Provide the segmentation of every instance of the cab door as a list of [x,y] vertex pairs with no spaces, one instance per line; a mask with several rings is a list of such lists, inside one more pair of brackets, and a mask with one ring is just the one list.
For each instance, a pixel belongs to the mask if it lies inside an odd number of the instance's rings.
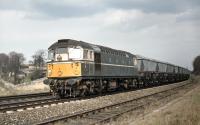
[[94,61],[95,65],[94,63],[95,67],[95,76],[101,76],[101,54],[96,52],[94,54]]

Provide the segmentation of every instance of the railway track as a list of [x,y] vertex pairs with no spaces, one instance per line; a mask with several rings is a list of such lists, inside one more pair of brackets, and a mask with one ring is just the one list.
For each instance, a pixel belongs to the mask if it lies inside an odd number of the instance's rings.
[[29,98],[38,97],[50,95],[49,92],[43,92],[45,93],[41,93],[29,94],[18,95],[10,96],[0,96],[0,102],[10,101],[11,100],[22,99]]
[[[34,108],[47,107],[51,105],[52,104],[56,104],[61,103],[78,100],[84,99],[88,99],[93,98],[98,96],[100,95],[94,95],[90,96],[82,97],[71,98],[58,100],[47,92],[46,93],[28,94],[24,95],[8,96],[4,96],[0,97],[0,113],[9,113],[14,111],[18,111],[29,110]],[[121,91],[113,91],[115,92],[104,93],[100,96],[112,95],[113,94],[121,93]],[[125,90],[127,91],[122,91],[125,92],[134,91],[132,90]],[[144,87],[143,89],[145,89]]]
[[45,105],[45,101],[48,102],[46,101],[50,101],[54,98],[48,93],[50,92],[46,92],[44,93],[28,94],[12,96],[4,96],[0,97],[0,113],[4,113],[8,111],[15,111],[19,109],[21,110],[27,108],[28,108],[34,105],[36,106],[40,104],[40,103],[44,103]]
[[[30,94],[26,95],[12,96],[6,96],[9,98],[3,97],[2,98],[3,101],[0,102],[0,113],[9,113],[15,111],[31,110],[31,109],[43,107],[47,107],[53,104],[63,103],[78,100],[80,100],[93,98],[99,96],[99,95],[95,95],[82,97],[71,98],[61,99],[59,100],[54,97],[48,93],[41,93],[37,94]],[[101,95],[102,96],[110,95],[115,94],[120,92],[112,92],[108,94],[106,93]]]
[[182,88],[189,84],[184,84],[177,87],[170,89],[158,92],[144,96],[130,100],[114,104],[106,106],[99,108],[89,110],[81,112],[79,112],[69,115],[59,116],[50,118],[40,122],[34,124],[39,125],[51,124],[59,122],[64,122],[64,124],[71,124],[90,125],[94,125],[106,122],[119,116],[125,113],[133,111],[139,109],[144,109],[145,107],[146,106],[151,104],[156,101],[164,99],[173,95],[177,93],[177,89],[178,90]]
[[[39,93],[35,94],[20,95],[14,96],[8,96],[0,97],[0,113],[9,113],[15,111],[31,110],[31,109],[43,107],[48,107],[53,104],[63,103],[77,100],[88,99],[93,98],[98,96],[100,95],[95,95],[83,97],[71,98],[64,99],[58,100],[54,97],[48,93]],[[105,93],[100,96],[103,96],[110,95],[119,93],[122,91],[119,91],[115,92]],[[132,90],[126,90],[128,91],[123,91],[125,92],[134,91]],[[144,87],[143,89],[145,89]]]
[[[53,104],[57,104],[62,103],[73,101],[87,99],[98,97],[100,95],[94,95],[82,97],[71,98],[61,99],[59,100],[52,96],[48,95],[49,96],[45,96],[33,98],[29,98],[28,97],[29,96],[25,96],[27,97],[26,99],[17,98],[19,99],[17,100],[12,101],[8,100],[10,101],[4,103],[0,103],[0,113],[3,113],[16,111],[29,110],[34,108],[47,107]],[[100,96],[104,96],[109,95],[120,93],[120,91],[118,92],[112,92],[108,94],[109,93],[105,93]],[[15,99],[17,99],[16,97]]]

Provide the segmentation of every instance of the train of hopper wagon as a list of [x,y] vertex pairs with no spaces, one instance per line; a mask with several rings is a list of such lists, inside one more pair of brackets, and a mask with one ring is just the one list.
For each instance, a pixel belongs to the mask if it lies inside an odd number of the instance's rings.
[[118,50],[103,46],[91,44],[86,42],[69,39],[61,39],[56,42],[49,47],[48,50],[47,74],[47,79],[43,82],[49,85],[51,93],[56,96],[61,98],[66,97],[71,97],[82,96],[101,93],[117,90],[125,90],[135,88],[145,87],[164,84],[169,83],[173,83],[183,81],[189,79],[190,75],[190,71],[188,69],[168,63],[135,55],[125,51]]

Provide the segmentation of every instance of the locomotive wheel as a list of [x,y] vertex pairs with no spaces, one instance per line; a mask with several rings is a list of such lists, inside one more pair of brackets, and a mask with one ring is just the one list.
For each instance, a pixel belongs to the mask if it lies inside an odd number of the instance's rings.
[[81,89],[80,92],[80,96],[82,97],[86,96],[86,90],[85,89]]
[[58,99],[62,99],[63,97],[63,93],[62,95],[61,91],[60,89],[56,95],[57,100]]

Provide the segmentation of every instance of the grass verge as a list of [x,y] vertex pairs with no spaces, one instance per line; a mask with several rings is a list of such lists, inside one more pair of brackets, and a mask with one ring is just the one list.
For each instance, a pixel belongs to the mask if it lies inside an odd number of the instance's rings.
[[160,109],[158,109],[142,119],[143,120],[136,120],[136,122],[132,123],[129,124],[131,125],[135,124],[140,125],[200,125],[200,77],[197,77],[192,81],[197,83],[197,87],[182,97],[181,98],[181,99],[176,100],[167,106],[159,110]]

